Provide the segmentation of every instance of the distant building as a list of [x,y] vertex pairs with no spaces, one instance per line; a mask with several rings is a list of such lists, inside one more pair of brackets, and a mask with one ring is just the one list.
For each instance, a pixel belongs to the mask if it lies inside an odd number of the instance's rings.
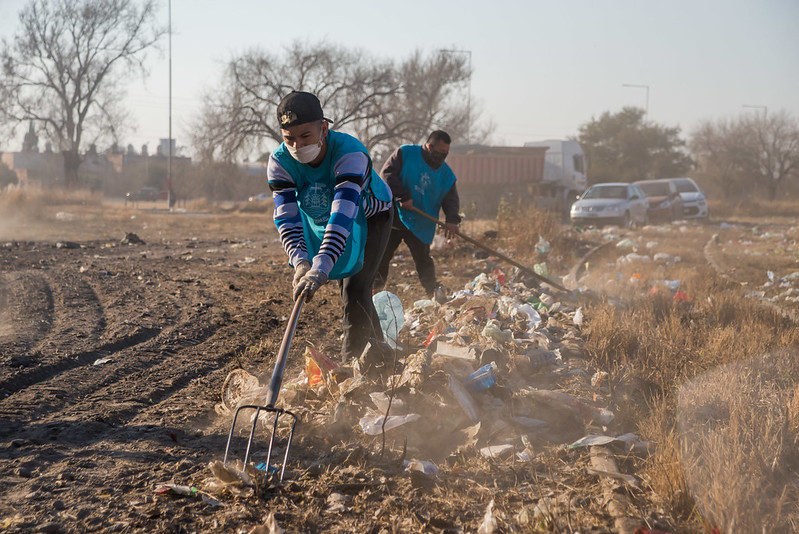
[[0,158],[7,167],[16,173],[19,187],[24,188],[36,188],[57,187],[64,184],[64,167],[63,158],[60,153],[48,152],[43,153],[35,152],[2,152]]
[[[141,151],[138,155],[131,144],[127,146],[127,150],[122,150],[115,142],[106,152],[99,152],[93,144],[83,156],[79,171],[81,186],[101,190],[108,195],[121,195],[144,186],[166,187],[167,165],[170,143],[172,148],[172,161],[173,171],[185,173],[192,163],[190,158],[177,156],[175,139],[160,139],[156,156],[150,156],[146,144],[142,145]],[[29,130],[25,135],[21,152],[0,152],[0,160],[16,174],[19,188],[38,188],[61,187],[65,182],[64,163],[62,153],[53,152],[49,141],[44,152],[38,152],[38,137],[31,122]]]
[[159,144],[157,148],[157,155],[159,156],[168,157],[170,154],[170,143],[171,145],[172,152],[171,152],[173,159],[176,155],[176,148],[175,139],[163,139],[163,138],[159,140]]

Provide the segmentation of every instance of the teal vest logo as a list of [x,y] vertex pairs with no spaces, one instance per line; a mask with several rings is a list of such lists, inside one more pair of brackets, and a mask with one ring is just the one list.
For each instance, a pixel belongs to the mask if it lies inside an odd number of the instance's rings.
[[300,202],[305,213],[312,218],[315,224],[320,225],[325,225],[330,217],[331,203],[331,189],[327,184],[317,182],[306,187],[302,194]]

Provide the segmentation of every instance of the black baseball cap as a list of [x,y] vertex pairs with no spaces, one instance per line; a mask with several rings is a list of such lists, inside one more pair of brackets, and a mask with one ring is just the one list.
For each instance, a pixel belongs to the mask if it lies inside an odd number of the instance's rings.
[[278,122],[283,129],[298,125],[320,120],[324,120],[333,123],[330,119],[325,118],[322,109],[319,99],[313,93],[298,91],[292,91],[281,100],[277,107],[277,114]]

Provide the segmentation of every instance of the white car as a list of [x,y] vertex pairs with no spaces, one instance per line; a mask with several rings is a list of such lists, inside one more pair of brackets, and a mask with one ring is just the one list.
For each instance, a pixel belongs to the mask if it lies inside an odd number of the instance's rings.
[[260,194],[252,196],[251,196],[247,199],[251,202],[260,202],[273,199],[272,198],[272,194],[270,193],[260,193]]
[[608,224],[613,224],[627,228],[636,225],[645,225],[648,221],[647,211],[649,206],[648,200],[641,188],[634,184],[618,182],[595,184],[589,187],[577,201],[571,206],[570,217],[573,225],[591,225],[600,226]]
[[668,179],[674,183],[682,199],[682,216],[685,218],[696,218],[707,219],[709,215],[708,207],[706,198],[703,192],[691,178],[685,177],[675,178]]

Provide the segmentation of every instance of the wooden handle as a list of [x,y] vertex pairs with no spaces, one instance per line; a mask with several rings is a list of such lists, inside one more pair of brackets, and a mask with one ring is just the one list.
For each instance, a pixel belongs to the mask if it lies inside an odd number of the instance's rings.
[[[570,292],[565,287],[537,273],[531,269],[500,252],[495,250],[456,230],[450,230],[456,235],[468,242],[501,259],[519,268],[528,274],[553,287],[565,292]],[[445,229],[446,224],[420,210],[414,206],[410,210],[421,215]]]

